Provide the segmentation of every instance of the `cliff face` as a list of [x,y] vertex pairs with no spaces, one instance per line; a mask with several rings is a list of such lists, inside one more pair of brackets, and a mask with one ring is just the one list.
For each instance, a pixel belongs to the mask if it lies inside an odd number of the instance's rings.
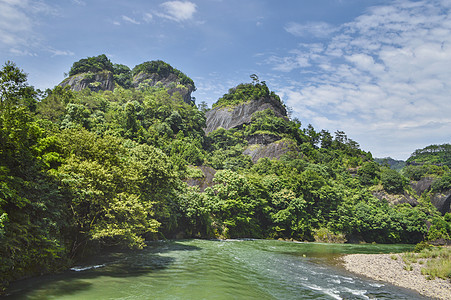
[[[171,73],[167,77],[163,77],[155,73],[150,74],[144,73],[140,73],[134,77],[131,85],[136,88],[147,86],[160,86],[167,88],[170,95],[172,95],[178,92],[186,103],[191,103],[191,94],[194,90],[194,87],[190,85],[185,85],[179,84],[179,79],[176,74]],[[78,91],[88,88],[92,91],[95,92],[108,90],[113,91],[115,87],[114,77],[112,72],[106,71],[95,73],[81,73],[67,78],[59,84],[61,87],[69,86],[71,90]]]
[[270,159],[278,159],[285,154],[292,151],[299,152],[299,150],[296,145],[294,141],[288,140],[280,140],[267,144],[263,143],[257,143],[249,145],[242,153],[250,156],[253,163],[255,163],[261,158],[266,157]]
[[220,107],[212,109],[206,113],[206,124],[207,126],[205,132],[207,134],[221,127],[227,130],[240,126],[244,124],[248,124],[251,122],[251,118],[254,113],[258,111],[262,111],[269,108],[273,110],[277,117],[282,117],[286,118],[287,114],[286,110],[278,101],[269,98],[263,99],[255,100],[232,107]]
[[[425,192],[429,192],[433,183],[436,179],[432,177],[424,177],[417,181],[411,181],[410,184],[411,188],[415,191],[418,197],[410,195],[406,193],[399,195],[391,195],[384,191],[379,191],[373,192],[374,196],[381,200],[385,199],[393,204],[397,204],[408,203],[414,206],[419,205],[417,198],[421,196]],[[451,190],[448,190],[442,193],[430,193],[430,198],[431,202],[437,209],[440,213],[444,214],[451,211]]]
[[108,90],[113,91],[115,86],[113,74],[107,70],[102,72],[94,73],[85,73],[77,74],[66,79],[58,85],[63,87],[70,86],[70,89],[76,91],[80,91],[88,87],[90,90],[95,92],[103,90]]
[[182,96],[184,102],[189,103],[191,102],[191,94],[194,90],[194,87],[190,85],[184,85],[180,84],[177,75],[172,73],[165,77],[158,75],[160,74],[153,73],[149,74],[142,72],[134,76],[132,83],[133,87],[137,88],[145,86],[156,86],[160,85],[168,89],[168,94],[172,95],[177,92]]

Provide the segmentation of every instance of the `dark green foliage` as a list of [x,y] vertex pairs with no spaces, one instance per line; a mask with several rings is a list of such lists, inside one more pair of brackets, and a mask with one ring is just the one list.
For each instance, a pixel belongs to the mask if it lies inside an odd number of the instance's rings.
[[[372,193],[382,184],[388,193],[409,192],[405,178],[395,171],[379,166],[372,158],[371,153],[360,150],[358,144],[338,130],[333,137],[327,130],[317,131],[311,125],[301,129],[301,121],[278,117],[271,109],[255,113],[251,123],[231,130],[218,129],[205,137],[205,110],[186,103],[177,95],[162,86],[142,89],[127,89],[130,83],[130,70],[124,65],[111,65],[105,55],[76,62],[74,72],[112,71],[120,87],[112,91],[93,92],[88,89],[78,92],[59,87],[47,91],[45,99],[37,103],[37,93],[26,84],[26,75],[9,62],[2,68],[0,124],[0,288],[4,288],[9,280],[51,271],[66,265],[84,253],[110,246],[142,248],[146,239],[183,237],[247,237],[292,239],[312,241],[320,233],[370,242],[393,243],[416,243],[425,239],[449,238],[451,215],[441,216],[429,200],[429,192],[422,195],[417,206],[389,204],[374,197]],[[243,151],[248,148],[252,137],[264,135],[292,143],[294,147],[277,160],[264,157],[254,163]],[[218,101],[218,105],[233,105],[254,99],[269,98],[281,100],[252,74],[253,83],[239,85]],[[436,179],[431,192],[447,192],[450,187],[449,167],[430,164],[405,168],[404,174],[412,179],[431,176]],[[134,68],[133,76],[143,72],[164,76],[172,74],[179,76],[181,84],[193,84],[184,74],[165,63],[158,61],[145,63]],[[191,179],[216,183],[203,192],[197,187],[190,188],[181,181]],[[428,232],[427,221],[432,225]]]
[[405,167],[402,171],[403,175],[409,178],[409,179],[417,181],[421,179],[422,177],[427,176],[431,176],[435,177],[438,176],[442,176],[448,169],[447,165],[443,167],[439,166],[430,164],[425,164],[421,165],[409,165]]
[[270,98],[282,103],[278,95],[271,91],[270,93],[269,89],[264,82],[258,83],[252,83],[240,84],[233,88],[229,89],[228,93],[221,98],[214,104],[213,103],[213,108],[223,106],[233,106],[239,104],[244,103],[251,100],[255,100],[267,98]]
[[113,74],[115,82],[124,88],[130,88],[132,85],[132,77],[130,68],[128,66],[121,64],[114,64],[113,67]]
[[432,188],[432,192],[443,192],[447,191],[451,189],[451,173],[449,172],[433,183]]
[[359,176],[359,180],[362,184],[367,185],[369,185],[376,184],[379,176],[380,169],[379,165],[375,162],[369,161],[371,162],[365,162],[362,166],[358,171],[357,173]]
[[113,72],[114,68],[112,62],[105,56],[107,55],[103,54],[95,57],[89,57],[78,61],[73,64],[69,72],[69,77],[77,74],[90,72],[94,73],[104,71],[108,71]]
[[431,145],[424,148],[415,150],[412,154],[407,160],[407,164],[426,164],[424,163],[439,165],[445,165],[451,168],[451,144],[443,144],[441,145]]
[[166,62],[159,60],[155,61],[151,61],[145,62],[134,67],[132,71],[132,75],[135,76],[140,73],[153,74],[157,74],[162,77],[167,77],[171,74],[175,74],[178,78],[181,84],[186,86],[190,86],[195,90],[195,86],[193,80],[179,70],[174,68]]
[[381,174],[381,181],[384,188],[388,193],[392,193],[393,194],[398,193],[402,193],[405,185],[405,180],[402,175],[398,172],[394,170],[390,169],[384,169]]

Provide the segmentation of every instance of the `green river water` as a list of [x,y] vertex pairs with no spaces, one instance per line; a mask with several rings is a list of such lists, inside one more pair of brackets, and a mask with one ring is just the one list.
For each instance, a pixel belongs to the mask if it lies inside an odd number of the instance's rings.
[[184,240],[178,241],[151,242],[145,249],[140,251],[111,253],[92,258],[83,264],[59,274],[46,276],[15,282],[10,289],[6,299],[263,299],[425,299],[416,293],[387,284],[362,278],[345,271],[337,262],[340,255],[348,253],[381,253],[400,252],[413,249],[411,245],[374,245],[299,243],[268,240]]

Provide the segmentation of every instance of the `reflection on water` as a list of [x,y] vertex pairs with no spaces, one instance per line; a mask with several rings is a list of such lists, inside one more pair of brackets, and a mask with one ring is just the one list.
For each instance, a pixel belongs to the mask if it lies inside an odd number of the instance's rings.
[[364,279],[349,273],[337,265],[337,257],[344,253],[386,253],[410,250],[412,246],[400,245],[360,245],[338,244],[299,243],[262,240],[231,240],[227,241],[205,240],[150,242],[145,250],[132,252],[112,253],[93,258],[87,262],[61,274],[16,282],[9,291],[8,299],[424,299],[416,293],[378,282]]

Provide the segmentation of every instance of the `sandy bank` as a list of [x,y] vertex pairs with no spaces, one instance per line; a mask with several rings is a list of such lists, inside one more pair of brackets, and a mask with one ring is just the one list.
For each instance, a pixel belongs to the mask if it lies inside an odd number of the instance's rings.
[[399,258],[395,260],[391,258],[394,254],[352,254],[343,257],[344,267],[351,272],[366,276],[376,280],[387,282],[392,284],[398,286],[414,290],[425,296],[438,299],[451,299],[451,282],[446,280],[440,279],[428,280],[421,273],[421,265],[417,264],[412,264],[413,270],[411,271],[404,270],[404,263],[399,255],[395,255]]

